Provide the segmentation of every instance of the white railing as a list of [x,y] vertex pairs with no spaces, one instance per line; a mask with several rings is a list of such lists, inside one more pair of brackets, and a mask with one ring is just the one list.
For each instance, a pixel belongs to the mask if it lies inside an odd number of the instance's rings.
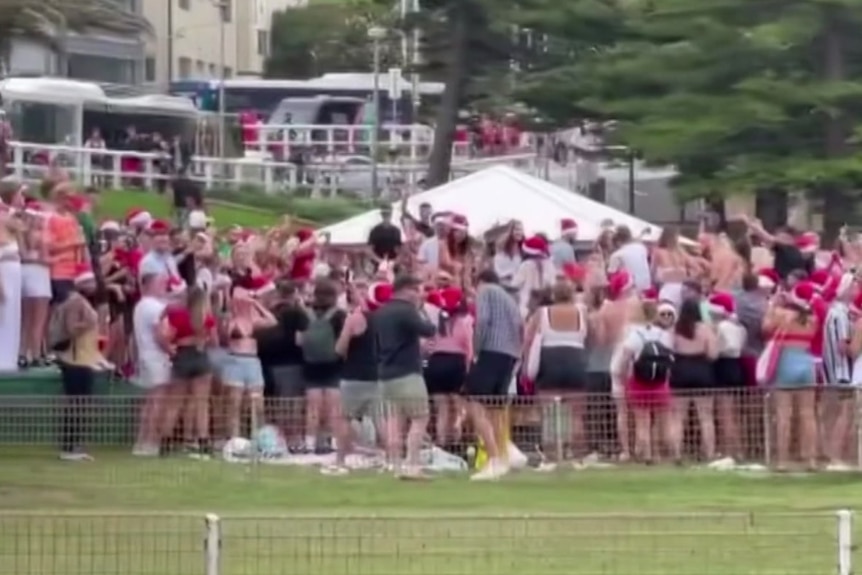
[[664,514],[572,514],[452,512],[431,510],[420,513],[385,514],[321,513],[317,514],[220,516],[215,514],[109,512],[65,513],[58,511],[38,513],[0,512],[0,562],[3,574],[28,575],[140,574],[277,575],[286,573],[338,575],[404,573],[418,575],[495,573],[499,575],[565,573],[575,575],[674,575],[711,574],[852,575],[855,546],[852,511],[784,513],[755,511],[703,512]]
[[[244,126],[243,142],[247,150],[264,151],[277,157],[288,158],[291,153],[312,148],[330,155],[341,154],[369,154],[372,137],[372,127],[365,125],[256,124]],[[415,161],[427,157],[433,142],[434,130],[430,126],[419,124],[406,125],[398,124],[385,124],[379,128],[377,146],[381,152],[395,151]],[[526,133],[517,144],[504,146],[510,153],[522,153],[533,150],[533,137]],[[460,158],[472,157],[475,153],[472,144],[460,141],[453,146],[453,156]]]
[[[261,157],[227,158],[196,156],[192,158],[189,176],[207,186],[257,187],[266,193],[284,193],[299,187],[309,187],[316,195],[329,196],[342,192],[372,196],[372,167],[370,158],[353,158],[349,163],[335,156],[301,164]],[[71,178],[83,185],[117,189],[128,187],[153,188],[170,179],[170,158],[164,154],[53,145],[14,141],[9,143],[12,151],[11,161],[7,169],[21,181],[37,182],[46,177],[54,165],[64,168]],[[377,163],[378,181],[383,191],[419,185],[427,173],[427,166],[419,162],[399,161],[395,163],[381,162]],[[458,159],[453,163],[452,178],[494,165],[505,164],[530,172],[536,172],[536,154],[513,155],[473,159]]]

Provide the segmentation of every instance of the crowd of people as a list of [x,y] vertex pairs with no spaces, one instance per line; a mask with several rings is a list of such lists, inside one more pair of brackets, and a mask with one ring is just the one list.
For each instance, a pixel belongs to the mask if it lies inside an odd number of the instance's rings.
[[[289,217],[269,230],[217,229],[194,194],[175,224],[132,209],[123,221],[94,220],[100,194],[65,181],[44,182],[39,195],[7,179],[0,186],[0,372],[57,363],[67,401],[60,455],[69,461],[90,459],[82,444],[85,422],[79,415],[100,373],[113,371],[145,392],[134,455],[153,456],[180,449],[199,459],[211,456],[218,443],[268,423],[276,427],[291,451],[335,451],[326,473],[344,475],[355,443],[355,420],[372,419],[380,446],[394,470],[407,477],[424,477],[419,452],[427,438],[448,449],[474,436],[488,460],[472,477],[493,480],[528,462],[511,429],[536,419],[530,399],[511,409],[512,397],[553,398],[564,414],[563,449],[551,450],[539,413],[538,449],[545,459],[580,459],[595,451],[621,462],[681,461],[689,456],[683,442],[692,412],[699,443],[693,456],[707,462],[726,455],[743,460],[752,454],[742,437],[751,423],[740,398],[766,387],[774,398],[775,467],[846,468],[854,424],[852,388],[862,381],[862,302],[855,267],[859,251],[855,239],[843,233],[834,251],[822,250],[817,235],[786,229],[768,232],[755,220],[741,216],[746,232],[735,237],[705,227],[696,241],[682,239],[669,227],[654,244],[643,241],[627,227],[604,221],[601,237],[584,242],[575,219],[563,218],[554,237],[527,233],[515,219],[495,237],[475,237],[465,216],[423,204],[415,215],[403,203],[397,224],[390,207],[381,208],[381,223],[369,231],[367,247],[346,249],[330,245],[326,233],[292,227]],[[603,424],[596,427],[593,395],[606,400]],[[820,386],[838,388],[826,407],[817,392]]]

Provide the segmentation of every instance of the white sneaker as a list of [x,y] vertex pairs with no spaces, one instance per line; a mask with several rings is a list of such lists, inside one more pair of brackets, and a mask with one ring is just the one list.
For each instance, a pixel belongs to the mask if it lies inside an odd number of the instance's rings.
[[528,464],[528,458],[515,444],[510,441],[507,445],[507,454],[508,464],[511,469],[518,470],[526,468]]
[[506,463],[498,460],[492,460],[487,463],[485,467],[471,476],[471,481],[487,481],[496,480],[506,475],[510,469]]
[[349,469],[343,466],[333,464],[321,467],[321,474],[328,476],[343,476],[349,474]]
[[157,457],[160,453],[159,447],[156,445],[140,444],[136,444],[133,448],[132,455],[138,457]]
[[86,453],[81,451],[76,451],[74,452],[64,452],[60,453],[59,458],[64,461],[94,461],[93,457]]

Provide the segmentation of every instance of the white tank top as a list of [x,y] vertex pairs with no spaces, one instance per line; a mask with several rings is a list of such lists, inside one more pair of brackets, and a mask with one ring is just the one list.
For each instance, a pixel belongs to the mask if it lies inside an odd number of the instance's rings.
[[574,304],[579,313],[579,329],[575,330],[556,330],[551,327],[549,317],[549,307],[542,308],[539,328],[542,340],[542,347],[562,347],[583,348],[587,337],[586,314],[585,309],[582,305]]

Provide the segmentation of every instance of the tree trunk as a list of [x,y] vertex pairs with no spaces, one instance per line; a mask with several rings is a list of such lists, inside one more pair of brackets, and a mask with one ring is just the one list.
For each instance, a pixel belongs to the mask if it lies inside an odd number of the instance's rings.
[[[826,185],[821,191],[823,202],[823,229],[825,237],[835,237],[841,227],[847,223],[848,216],[852,216],[854,209],[852,200],[847,191],[835,185]],[[838,82],[845,80],[845,65],[844,42],[836,24],[839,20],[838,15],[834,14],[827,18],[823,44],[823,74],[826,82]],[[842,113],[825,117],[825,153],[828,158],[837,158],[847,153],[846,136],[848,132],[847,119]]]
[[429,160],[429,168],[426,180],[427,187],[435,187],[443,184],[449,180],[452,157],[452,151],[465,82],[468,35],[468,15],[464,9],[456,5],[450,12],[452,29],[450,39],[449,56],[446,63],[445,86],[437,116],[433,144]]

